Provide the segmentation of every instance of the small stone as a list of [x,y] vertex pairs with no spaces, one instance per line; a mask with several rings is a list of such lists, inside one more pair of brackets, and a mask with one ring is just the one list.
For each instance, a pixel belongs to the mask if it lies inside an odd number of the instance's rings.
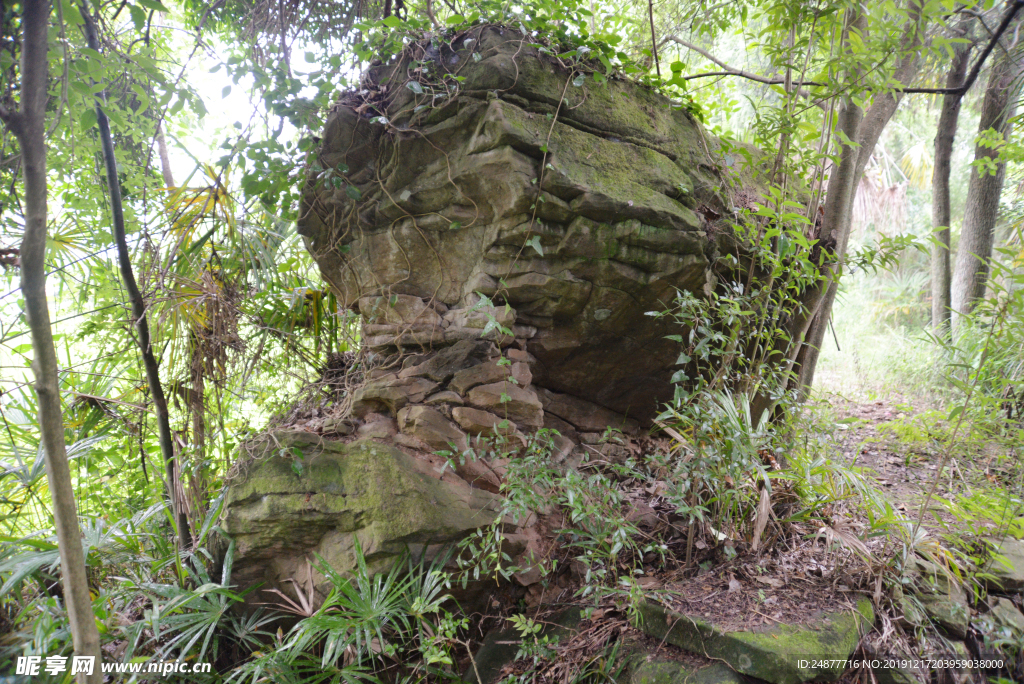
[[995,598],[990,610],[979,618],[979,623],[985,626],[984,632],[991,634],[1001,631],[1006,634],[994,634],[1010,639],[1024,635],[1024,616],[1011,601],[1003,597]]
[[399,378],[395,372],[371,381],[356,390],[353,395],[352,414],[358,417],[363,417],[369,413],[386,412],[393,416],[407,404],[421,402],[438,387],[438,383],[419,377]]
[[364,320],[370,323],[429,327],[439,326],[442,320],[440,315],[426,304],[422,298],[407,295],[393,295],[389,296],[371,296],[361,297],[358,301],[359,312]]
[[520,425],[540,428],[543,424],[543,407],[534,391],[506,382],[498,382],[475,387],[468,392],[467,399],[470,404],[508,418]]
[[477,306],[450,310],[444,315],[444,320],[448,321],[452,327],[461,328],[483,329],[494,320],[502,327],[508,329],[515,323],[516,313],[511,307],[478,305]]
[[533,363],[537,360],[528,352],[520,349],[511,348],[506,353],[507,357],[515,362]]
[[355,427],[350,419],[346,418],[329,418],[324,421],[322,432],[325,434],[332,434],[346,436],[350,434],[354,431]]
[[511,372],[511,377],[515,379],[517,383],[520,387],[526,387],[532,383],[532,371],[527,363],[520,362],[512,363]]
[[396,421],[389,416],[372,413],[363,418],[367,421],[356,430],[357,437],[361,439],[368,438],[374,438],[387,440],[395,436],[398,431],[398,427]]
[[568,459],[576,445],[570,438],[561,434],[552,436],[552,444],[553,448],[551,458],[552,462],[556,464],[562,464]]
[[562,436],[567,437],[573,440],[578,440],[579,436],[575,427],[551,413],[545,411],[544,418],[544,429],[557,431]]
[[470,368],[486,360],[490,351],[493,347],[487,342],[476,340],[461,340],[449,347],[442,349],[424,362],[408,368],[399,373],[399,377],[427,377],[439,383],[447,382],[455,374],[463,369]]
[[392,438],[395,444],[419,451],[427,452],[431,452],[432,450],[429,446],[419,439],[410,435],[399,432]]
[[454,450],[461,453],[467,448],[466,435],[435,409],[425,406],[417,405],[404,408],[398,413],[398,425],[402,432],[417,438],[436,451],[449,451]]
[[952,635],[962,639],[966,635],[970,612],[966,592],[946,571],[935,564],[917,557],[909,559],[904,569],[904,575],[909,582],[916,599],[928,617],[945,629]]
[[603,433],[607,427],[612,427],[628,433],[634,432],[638,427],[637,421],[625,417],[610,410],[590,402],[570,395],[557,393],[544,389],[538,389],[537,394],[543,405],[545,412],[553,414],[573,425],[581,432],[592,432]]
[[462,370],[455,374],[449,384],[451,389],[463,395],[472,388],[481,385],[504,381],[511,376],[511,368],[507,365],[499,365],[495,360]]
[[487,411],[466,407],[458,407],[452,410],[453,417],[466,433],[473,435],[486,434],[503,434],[507,435],[514,434],[517,429],[516,424]]
[[536,326],[517,324],[512,327],[513,334],[515,338],[529,340],[536,336],[537,332]]
[[1014,593],[1024,591],[1024,541],[1006,537],[998,541],[988,540],[993,556],[991,560],[983,570],[981,577],[989,590],[1005,593]]
[[457,393],[449,390],[445,390],[428,396],[424,402],[427,406],[444,405],[453,405],[460,406],[464,403],[463,398]]

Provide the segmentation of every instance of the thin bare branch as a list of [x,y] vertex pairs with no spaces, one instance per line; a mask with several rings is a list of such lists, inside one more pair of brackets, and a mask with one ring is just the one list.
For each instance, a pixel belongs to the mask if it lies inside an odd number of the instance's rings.
[[[771,78],[734,68],[717,58],[709,52],[699,47],[681,39],[676,36],[670,36],[668,39],[701,55],[718,66],[722,67],[725,71],[721,72],[711,72],[692,75],[683,77],[683,81],[706,77],[717,76],[737,76],[768,85],[782,85],[786,82],[784,78]],[[800,81],[792,84],[796,86],[824,86],[825,84],[812,81]]]
[[898,90],[904,93],[943,94],[962,95],[970,90],[977,78],[985,62],[1013,20],[1024,5],[1020,0],[1011,0],[1011,5],[1005,14],[1000,24],[985,47],[964,83],[958,88],[903,88]]

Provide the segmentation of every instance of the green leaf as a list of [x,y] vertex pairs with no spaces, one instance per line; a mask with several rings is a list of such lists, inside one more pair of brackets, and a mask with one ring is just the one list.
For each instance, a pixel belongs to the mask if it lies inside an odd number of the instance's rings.
[[540,236],[535,235],[525,244],[531,247],[537,252],[539,256],[544,256],[544,252],[540,240]]
[[129,12],[136,31],[140,31],[145,27],[147,20],[147,13],[140,8],[134,5],[129,5]]
[[222,98],[225,98],[231,93],[232,87],[231,85],[226,85],[222,90]]
[[410,81],[405,85],[408,89],[417,94],[423,94],[424,90],[421,84],[417,81],[413,80],[414,81]]
[[461,222],[455,221],[450,224],[449,229],[452,230],[457,230],[461,228]]
[[386,26],[393,29],[398,27],[401,23],[401,21],[398,17],[394,16],[390,16],[383,19],[382,23]]
[[579,87],[583,85],[585,81],[585,74],[580,74],[574,78],[572,82],[575,87]]
[[356,187],[349,184],[346,188],[346,193],[351,199],[356,200],[360,200],[362,195],[360,190]]
[[679,61],[673,61],[670,66],[670,70],[674,73],[681,73],[684,68],[683,62]]
[[304,54],[304,58],[307,63],[316,63],[316,58],[313,52],[307,51]]
[[79,120],[82,131],[87,131],[97,124],[97,114],[94,108],[89,108],[83,112]]
[[157,0],[138,0],[138,4],[147,9],[168,13],[171,11]]
[[445,22],[448,26],[454,26],[460,24],[465,23],[466,20],[464,16],[459,14],[453,14],[446,19]]

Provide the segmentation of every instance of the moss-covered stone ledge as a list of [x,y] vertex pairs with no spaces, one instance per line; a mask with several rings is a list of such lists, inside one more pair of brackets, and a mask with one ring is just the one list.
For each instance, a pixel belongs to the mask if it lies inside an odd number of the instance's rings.
[[800,684],[807,681],[836,681],[843,672],[842,662],[852,654],[862,636],[874,623],[874,613],[870,599],[860,598],[854,611],[826,613],[805,624],[779,624],[762,631],[741,631],[727,632],[712,624],[696,617],[675,612],[657,603],[648,601],[640,609],[641,620],[637,626],[649,635],[694,653],[723,661],[737,672],[777,684]]
[[[355,568],[355,544],[357,540],[372,571],[387,568],[407,547],[414,555],[430,555],[477,528],[493,523],[500,508],[500,497],[472,487],[438,462],[413,457],[397,448],[366,439],[348,443],[326,440],[315,434],[285,431],[264,435],[248,449],[257,456],[231,484],[225,495],[222,529],[236,543],[233,580],[242,589],[261,583],[263,590],[275,588],[294,596],[291,579],[306,589],[311,581],[321,598],[329,590],[321,573],[310,569],[318,555],[342,574]],[[258,590],[249,598],[254,603],[270,601],[274,596]]]

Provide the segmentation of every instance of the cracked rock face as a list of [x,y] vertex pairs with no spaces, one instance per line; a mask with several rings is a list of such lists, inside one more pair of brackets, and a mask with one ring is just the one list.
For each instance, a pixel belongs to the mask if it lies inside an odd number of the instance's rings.
[[[670,380],[678,353],[666,322],[644,314],[669,307],[677,289],[704,292],[715,284],[714,260],[721,252],[735,252],[737,243],[729,226],[709,226],[703,217],[727,213],[711,154],[719,149],[688,113],[657,94],[624,80],[574,86],[572,73],[513,31],[487,27],[466,32],[440,47],[426,46],[415,64],[410,56],[370,70],[363,90],[341,100],[326,125],[318,164],[335,172],[333,180],[314,173],[306,187],[299,229],[323,274],[344,305],[362,314],[364,345],[380,354],[419,353],[483,339],[525,352],[532,362],[511,372],[529,374],[513,401],[516,424],[532,428],[541,425],[545,400],[526,388],[531,384],[646,422],[671,395]],[[423,402],[439,382],[480,410],[491,411],[504,395],[489,385],[503,381],[501,369],[426,359],[420,363],[435,366],[408,376],[378,380],[357,399],[366,407],[393,413]],[[403,419],[431,436],[429,414],[420,411]],[[434,97],[446,72],[449,95],[458,75],[458,96]],[[480,417],[465,412],[458,424],[471,431],[479,428]],[[497,306],[479,308],[479,294],[492,299]],[[488,325],[494,320],[513,333],[510,337]]]

